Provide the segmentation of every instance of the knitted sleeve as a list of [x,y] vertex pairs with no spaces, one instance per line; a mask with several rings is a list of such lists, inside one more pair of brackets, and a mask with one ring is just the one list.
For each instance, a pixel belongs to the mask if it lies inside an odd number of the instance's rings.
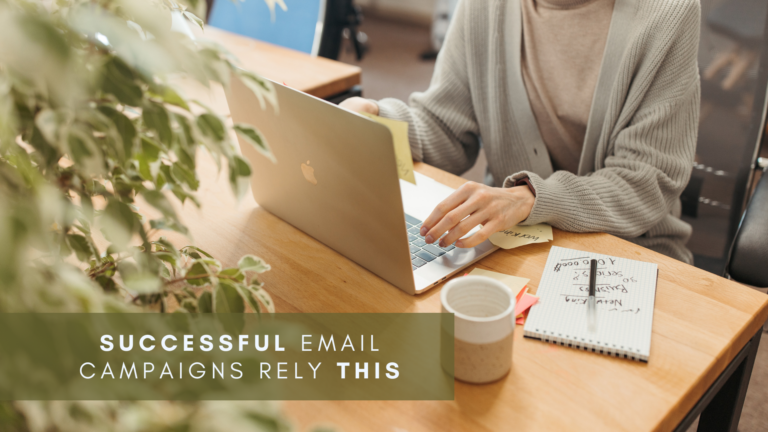
[[433,76],[429,88],[424,92],[412,93],[408,104],[393,98],[384,99],[378,102],[380,116],[409,122],[409,137],[413,158],[455,174],[461,174],[473,166],[479,152],[479,130],[471,98],[467,70],[466,33],[468,26],[467,0],[461,0],[458,5],[447,34],[445,42],[438,56]]
[[528,177],[536,190],[536,203],[524,224],[548,223],[561,229],[574,232],[604,232],[626,238],[637,237],[647,232],[669,214],[689,180],[696,146],[700,100],[700,86],[697,62],[700,10],[697,2],[687,2],[685,6],[664,18],[664,39],[646,52],[640,64],[653,74],[637,73],[644,79],[622,79],[637,86],[646,86],[639,101],[625,100],[623,107],[613,107],[629,117],[617,132],[602,131],[613,135],[608,139],[607,158],[588,176],[579,176],[560,170],[545,180],[533,173],[524,171],[512,175],[505,180],[504,187],[510,187],[520,178]]

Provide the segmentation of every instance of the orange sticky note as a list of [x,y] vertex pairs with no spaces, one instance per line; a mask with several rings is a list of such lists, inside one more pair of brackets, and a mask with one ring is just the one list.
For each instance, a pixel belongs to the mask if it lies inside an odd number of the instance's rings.
[[518,317],[516,319],[516,324],[521,324],[521,325],[525,324],[528,314],[530,310],[530,309],[526,311]]
[[515,308],[515,315],[516,317],[520,315],[524,312],[528,310],[531,306],[537,302],[539,298],[535,296],[526,293],[522,298],[521,301],[517,302]]
[[528,289],[528,288],[526,285],[524,288],[520,290],[516,296],[516,302],[519,303],[523,295],[527,293]]

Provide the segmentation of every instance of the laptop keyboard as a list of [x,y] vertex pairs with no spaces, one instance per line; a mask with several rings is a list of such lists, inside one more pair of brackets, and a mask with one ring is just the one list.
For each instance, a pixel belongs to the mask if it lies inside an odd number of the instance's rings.
[[405,216],[412,262],[412,267],[414,271],[431,261],[456,248],[453,244],[443,247],[437,245],[439,240],[431,244],[427,244],[424,238],[420,234],[422,221],[405,213]]

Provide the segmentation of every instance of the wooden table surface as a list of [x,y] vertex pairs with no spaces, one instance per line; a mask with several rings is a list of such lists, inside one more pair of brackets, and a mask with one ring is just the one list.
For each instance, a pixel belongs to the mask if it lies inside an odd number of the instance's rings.
[[211,40],[223,46],[238,58],[243,68],[258,73],[267,78],[320,98],[326,98],[343,92],[356,85],[361,83],[361,71],[359,67],[331,60],[321,57],[313,57],[301,52],[252,39],[225,31],[211,26],[206,26],[205,31],[201,33],[199,29],[195,29],[196,37]]
[[[603,356],[522,338],[521,326],[516,329],[511,373],[500,381],[486,385],[472,385],[456,382],[455,401],[415,402],[391,401],[316,401],[284,402],[285,412],[304,430],[315,424],[333,424],[345,431],[409,431],[461,430],[482,431],[666,431],[674,428],[768,317],[768,296],[607,234],[573,234],[554,229],[554,242],[495,252],[474,266],[531,279],[528,287],[535,294],[550,247],[554,245],[658,263],[659,272],[650,359],[647,364]],[[259,207],[249,194],[237,205],[229,189],[225,173],[217,173],[214,163],[201,155],[199,162],[201,210],[187,205],[182,216],[197,244],[227,265],[234,265],[242,255],[251,253],[264,258],[273,268],[262,276],[279,312],[439,312],[441,286],[413,298]],[[416,170],[454,188],[465,180],[424,164],[416,164]],[[275,61],[290,60],[295,54],[282,53]],[[185,244],[190,241],[172,236],[174,243]],[[219,99],[217,109],[228,111]],[[318,60],[303,56],[306,64]],[[255,52],[264,44],[253,44]]]

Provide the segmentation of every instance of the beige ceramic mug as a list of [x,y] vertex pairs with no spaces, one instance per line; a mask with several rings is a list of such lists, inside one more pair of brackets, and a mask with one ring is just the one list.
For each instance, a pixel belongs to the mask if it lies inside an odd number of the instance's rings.
[[442,312],[454,313],[454,375],[456,379],[471,383],[486,383],[498,380],[507,374],[511,368],[513,335],[515,326],[515,297],[511,290],[501,282],[484,276],[464,276],[452,280],[444,286],[441,293]]

